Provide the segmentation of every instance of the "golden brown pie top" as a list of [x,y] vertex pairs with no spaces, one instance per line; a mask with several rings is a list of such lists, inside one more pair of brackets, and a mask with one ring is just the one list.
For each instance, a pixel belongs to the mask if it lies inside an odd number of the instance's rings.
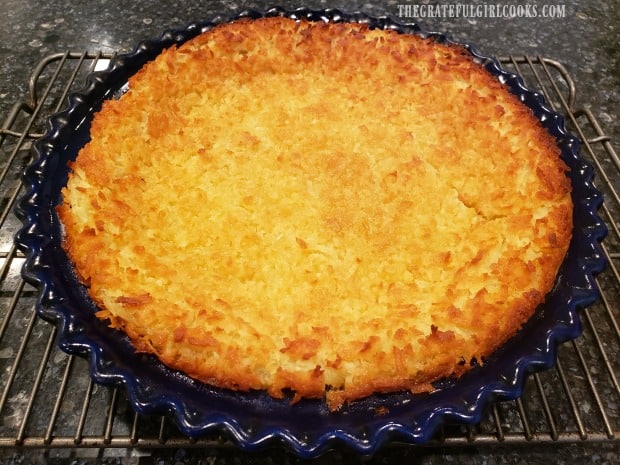
[[572,225],[571,187],[554,141],[525,106],[459,47],[353,23],[318,23],[271,18],[239,21],[219,26],[178,47],[169,48],[130,79],[128,92],[119,99],[106,101],[92,123],[90,142],[78,154],[58,212],[66,231],[64,245],[78,275],[101,310],[97,315],[128,334],[137,350],[153,353],[167,365],[214,386],[237,390],[266,389],[272,396],[325,397],[331,409],[376,392],[432,390],[431,382],[446,376],[459,376],[510,338],[533,313],[552,286],[570,240]]

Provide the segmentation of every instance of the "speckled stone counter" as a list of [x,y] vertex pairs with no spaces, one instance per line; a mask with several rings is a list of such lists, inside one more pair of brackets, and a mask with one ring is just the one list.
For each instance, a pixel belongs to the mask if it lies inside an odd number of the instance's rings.
[[[542,56],[557,60],[565,66],[577,86],[577,104],[590,108],[612,140],[620,141],[620,123],[616,115],[620,104],[620,1],[595,1],[529,2],[531,10],[520,10],[524,15],[536,13],[536,17],[506,17],[519,2],[486,2],[472,1],[460,4],[462,9],[451,8],[444,2],[434,2],[435,9],[421,8],[420,2],[393,0],[369,2],[350,0],[311,0],[303,2],[255,2],[175,0],[125,2],[109,0],[74,1],[50,0],[43,2],[28,0],[2,0],[0,4],[2,19],[0,30],[0,117],[4,118],[15,103],[27,95],[29,76],[36,64],[51,53],[69,51],[129,52],[141,40],[160,35],[165,29],[179,27],[198,19],[207,19],[219,14],[227,14],[246,8],[263,8],[277,4],[285,7],[338,8],[347,11],[360,11],[377,16],[388,15],[406,22],[418,21],[428,29],[446,32],[456,39],[473,43],[483,54],[498,56]],[[548,449],[542,444],[516,448],[507,446],[433,449],[397,449],[371,459],[377,463],[450,463],[519,464],[588,463],[607,464],[620,463],[620,453],[614,444],[589,443]],[[251,463],[262,464],[299,462],[289,455],[276,451],[253,456],[232,451],[164,450],[140,451],[141,458],[125,458],[125,463]],[[14,463],[50,460],[54,453],[38,456],[39,452],[0,449],[0,460]],[[335,453],[317,463],[351,463],[357,460],[350,455]],[[554,8],[555,17],[542,17],[544,6]],[[72,462],[97,460],[88,454],[85,458],[73,456]]]

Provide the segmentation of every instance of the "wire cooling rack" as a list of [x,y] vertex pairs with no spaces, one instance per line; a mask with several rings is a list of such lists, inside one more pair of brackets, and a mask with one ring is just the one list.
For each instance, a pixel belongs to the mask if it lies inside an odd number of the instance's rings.
[[[68,52],[48,56],[33,69],[28,85],[28,95],[15,103],[0,128],[0,450],[53,449],[135,450],[204,447],[225,448],[231,445],[218,438],[195,440],[185,437],[164,417],[141,416],[133,412],[122,390],[94,385],[90,379],[86,360],[62,353],[55,345],[55,327],[35,317],[36,290],[21,279],[20,272],[24,259],[13,243],[13,236],[21,225],[12,212],[21,192],[20,175],[30,161],[30,146],[46,129],[46,118],[63,107],[69,94],[82,86],[87,73],[106,68],[111,55]],[[439,448],[444,451],[465,444],[517,448],[523,445],[584,444],[593,445],[605,443],[615,448],[620,444],[620,387],[618,381],[620,362],[620,332],[618,324],[620,313],[620,160],[613,147],[614,142],[605,133],[591,110],[577,106],[574,82],[562,64],[542,57],[512,56],[500,59],[504,68],[520,74],[531,88],[539,89],[553,108],[566,117],[566,127],[580,139],[582,156],[595,167],[597,186],[606,197],[600,213],[610,232],[602,247],[609,263],[605,271],[596,277],[603,296],[599,302],[582,312],[584,335],[559,347],[556,368],[530,376],[522,398],[493,405],[486,418],[477,426],[446,425],[425,448]]]

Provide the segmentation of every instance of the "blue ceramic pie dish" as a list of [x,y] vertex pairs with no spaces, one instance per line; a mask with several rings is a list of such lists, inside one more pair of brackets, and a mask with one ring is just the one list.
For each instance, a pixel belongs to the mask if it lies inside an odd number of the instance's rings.
[[107,70],[91,74],[84,89],[70,96],[66,109],[50,118],[47,133],[34,144],[34,159],[23,176],[26,192],[16,210],[23,225],[16,237],[16,244],[27,255],[22,273],[25,280],[38,288],[37,314],[57,326],[60,349],[69,353],[88,357],[91,377],[98,383],[123,387],[132,406],[139,414],[169,414],[183,434],[193,437],[223,436],[245,451],[257,450],[267,445],[283,444],[303,459],[315,457],[335,447],[348,447],[362,454],[371,454],[390,441],[420,444],[429,441],[440,426],[449,423],[474,424],[480,421],[488,406],[495,401],[516,398],[522,394],[525,378],[529,373],[551,367],[555,361],[557,344],[578,337],[581,332],[579,310],[597,300],[598,292],[594,277],[606,265],[599,245],[607,230],[596,212],[603,198],[592,183],[593,169],[578,156],[578,140],[566,132],[562,117],[549,109],[540,94],[526,88],[520,77],[502,70],[495,59],[483,56],[467,44],[462,44],[482,66],[501,81],[528,106],[557,141],[570,172],[574,205],[574,228],[572,241],[554,287],[546,301],[520,332],[481,366],[474,369],[457,381],[447,380],[438,384],[435,392],[428,394],[399,393],[374,396],[351,404],[339,412],[329,412],[322,400],[303,400],[295,404],[272,398],[264,392],[239,393],[210,387],[164,366],[152,356],[136,353],[125,335],[110,328],[94,316],[97,308],[75,276],[72,266],[61,246],[62,228],[55,211],[69,172],[68,164],[88,140],[91,120],[103,101],[123,91],[128,78],[167,47],[184,42],[220,23],[243,17],[284,16],[315,21],[350,21],[367,23],[374,28],[392,29],[401,33],[422,35],[443,43],[456,43],[442,34],[425,32],[416,24],[403,24],[389,18],[375,18],[359,13],[348,14],[337,10],[285,10],[276,8],[265,11],[246,11],[230,17],[193,23],[181,30],[167,31],[158,39],[142,42],[131,54],[115,56]]

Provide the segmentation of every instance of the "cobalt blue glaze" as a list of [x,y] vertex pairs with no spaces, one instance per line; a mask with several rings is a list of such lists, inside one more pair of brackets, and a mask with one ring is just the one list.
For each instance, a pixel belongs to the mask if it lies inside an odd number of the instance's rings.
[[[221,435],[230,439],[240,448],[249,451],[278,443],[283,444],[302,458],[316,457],[332,448],[344,445],[362,454],[372,454],[389,441],[396,440],[417,444],[428,442],[440,426],[448,422],[474,424],[480,421],[487,407],[496,400],[513,399],[522,395],[525,378],[529,373],[549,368],[554,364],[557,344],[577,337],[581,332],[579,310],[593,303],[599,297],[594,275],[603,269],[605,262],[599,243],[606,234],[606,227],[596,213],[603,199],[592,183],[593,169],[578,156],[578,140],[565,131],[562,118],[547,107],[541,95],[526,88],[521,78],[503,70],[495,59],[483,56],[468,44],[461,44],[491,73],[507,84],[513,93],[529,106],[562,148],[562,157],[569,167],[574,199],[574,236],[556,284],[547,301],[517,335],[482,365],[456,381],[444,380],[433,394],[414,395],[407,393],[374,396],[354,403],[340,412],[329,413],[321,400],[303,400],[292,406],[288,400],[274,400],[264,392],[238,393],[212,388],[167,368],[150,356],[135,353],[125,335],[110,329],[94,316],[96,307],[74,275],[70,262],[61,247],[61,226],[54,210],[68,176],[68,163],[88,140],[92,116],[104,100],[121,92],[129,77],[168,46],[182,43],[220,23],[240,17],[284,16],[319,21],[351,21],[368,23],[371,27],[392,29],[402,33],[417,34],[445,43],[455,43],[445,35],[423,31],[418,25],[400,23],[388,18],[373,18],[360,13],[346,13],[336,10],[286,10],[275,8],[263,12],[246,11],[234,16],[190,24],[184,29],[165,32],[160,38],[143,42],[131,53],[115,57],[106,71],[92,73],[83,90],[70,96],[66,109],[50,118],[47,134],[34,144],[34,160],[22,177],[27,190],[16,211],[23,224],[16,237],[17,246],[27,255],[22,272],[24,279],[39,289],[36,313],[57,326],[60,349],[89,358],[90,375],[98,383],[125,387],[130,404],[141,414],[168,414],[187,436]],[[377,415],[379,406],[387,407],[387,413]]]

